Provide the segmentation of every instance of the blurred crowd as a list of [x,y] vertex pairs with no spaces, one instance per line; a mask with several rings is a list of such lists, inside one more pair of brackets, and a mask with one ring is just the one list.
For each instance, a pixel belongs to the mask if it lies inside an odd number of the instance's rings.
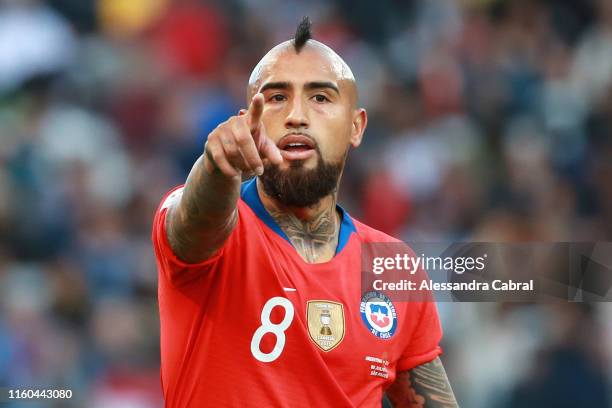
[[[368,110],[369,124],[362,146],[350,153],[339,200],[359,220],[408,241],[610,241],[612,236],[612,2],[608,0],[403,0],[353,1],[241,0],[0,0],[0,386],[73,389],[72,407],[161,407],[155,262],[149,237],[154,210],[167,190],[183,182],[212,128],[245,106],[245,87],[250,71],[268,49],[291,36],[302,15],[311,16],[315,38],[331,46],[348,62],[357,78],[361,104]],[[467,304],[439,304],[445,332],[443,361],[463,407],[611,407],[612,309],[609,303],[549,305]]]

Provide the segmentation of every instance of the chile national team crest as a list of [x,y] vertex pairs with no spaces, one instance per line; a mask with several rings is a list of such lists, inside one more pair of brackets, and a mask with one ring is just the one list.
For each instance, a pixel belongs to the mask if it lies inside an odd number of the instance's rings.
[[392,337],[397,328],[397,315],[393,304],[389,298],[383,294],[375,291],[371,291],[362,296],[360,307],[360,311],[363,321],[370,332],[381,339],[387,339]]

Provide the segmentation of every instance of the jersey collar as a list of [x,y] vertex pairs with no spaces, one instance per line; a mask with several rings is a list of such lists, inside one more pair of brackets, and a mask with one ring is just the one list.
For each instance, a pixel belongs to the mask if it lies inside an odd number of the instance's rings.
[[[256,178],[243,182],[241,186],[241,198],[253,211],[257,216],[263,222],[276,233],[292,245],[288,237],[265,208],[258,194],[257,187]],[[340,205],[336,205],[341,217],[341,222],[338,243],[335,254],[337,255],[344,248],[350,237],[351,233],[356,232],[355,226],[350,216]]]

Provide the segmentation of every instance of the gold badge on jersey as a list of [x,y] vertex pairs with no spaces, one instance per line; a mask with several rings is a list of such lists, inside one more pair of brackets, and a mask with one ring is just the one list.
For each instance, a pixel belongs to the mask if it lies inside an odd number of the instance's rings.
[[325,351],[329,351],[336,347],[343,340],[345,332],[345,326],[343,304],[336,302],[323,300],[307,301],[307,313],[308,329],[310,337],[318,347]]

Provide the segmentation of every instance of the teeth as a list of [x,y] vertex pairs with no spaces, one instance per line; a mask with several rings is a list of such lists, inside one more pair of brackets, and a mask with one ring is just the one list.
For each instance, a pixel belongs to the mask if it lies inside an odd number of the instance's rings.
[[292,143],[288,144],[289,147],[293,147],[304,146],[304,144],[298,143]]

